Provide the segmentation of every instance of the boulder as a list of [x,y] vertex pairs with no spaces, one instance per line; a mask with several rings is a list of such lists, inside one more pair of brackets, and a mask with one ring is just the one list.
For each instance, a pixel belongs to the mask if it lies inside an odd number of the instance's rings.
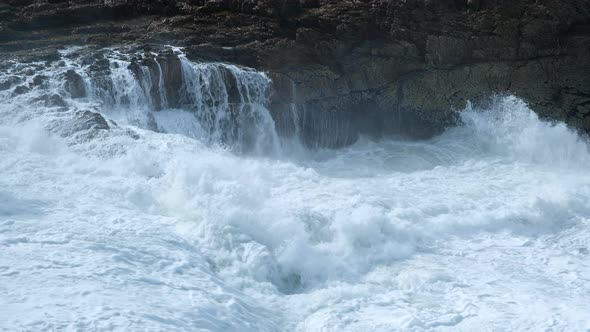
[[15,95],[19,95],[24,94],[30,91],[30,90],[27,86],[23,85],[19,85],[21,86],[17,86],[13,91],[14,96]]
[[65,102],[61,96],[57,94],[52,94],[54,95],[49,96],[45,102],[46,106],[51,107],[62,107],[62,108],[67,106],[66,102]]
[[86,89],[85,85],[84,80],[80,75],[73,70],[69,70],[65,73],[64,78],[65,81],[64,86],[65,90],[70,94],[71,98],[81,98],[86,97]]
[[8,76],[8,77],[1,80],[0,81],[0,91],[4,91],[9,89],[13,86],[22,82],[23,81],[22,78],[21,78],[17,76]]
[[40,86],[44,84],[47,81],[48,77],[44,75],[37,75],[33,77],[32,85],[35,86]]

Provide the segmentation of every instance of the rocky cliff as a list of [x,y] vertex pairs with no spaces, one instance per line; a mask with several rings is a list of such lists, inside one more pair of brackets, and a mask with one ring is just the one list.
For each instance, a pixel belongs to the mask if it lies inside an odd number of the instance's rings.
[[452,110],[464,107],[466,99],[479,100],[494,93],[512,93],[525,99],[541,116],[564,121],[575,127],[590,131],[590,1],[586,0],[321,0],[67,0],[5,0],[0,3],[0,54],[36,60],[55,61],[55,49],[68,45],[88,44],[102,46],[133,44],[146,48],[164,44],[184,47],[191,58],[232,62],[267,71],[274,81],[274,89],[270,103],[277,125],[288,131],[286,123],[300,121],[309,145],[341,146],[352,142],[359,133],[407,135],[417,137],[432,135],[454,119]]

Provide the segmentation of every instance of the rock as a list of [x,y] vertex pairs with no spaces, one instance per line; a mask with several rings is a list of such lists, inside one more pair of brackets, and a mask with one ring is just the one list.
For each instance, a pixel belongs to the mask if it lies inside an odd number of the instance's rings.
[[[149,76],[149,81],[151,84],[148,91],[155,103],[156,111],[165,108],[175,108],[179,107],[182,99],[183,78],[181,62],[177,55],[167,51],[157,55],[145,53],[142,59],[136,59],[129,64],[128,69],[131,70],[137,80],[144,81],[148,78],[143,76]],[[149,74],[143,71],[142,67],[147,68]]]
[[88,110],[74,110],[76,111],[65,113],[62,118],[52,120],[46,125],[47,129],[58,134],[63,137],[73,138],[76,141],[83,141],[94,138],[100,131],[111,129],[107,120],[99,113]]
[[[16,53],[18,57],[21,62],[26,62],[30,63],[35,62],[43,62],[50,63],[56,61],[60,59],[60,55],[57,48],[49,46],[50,47],[44,46],[31,51],[27,50]],[[22,35],[21,36],[22,38],[26,38]]]
[[22,82],[23,81],[20,77],[16,76],[8,76],[10,77],[3,79],[5,80],[0,81],[0,91],[4,91],[9,89],[13,86]]
[[15,95],[19,95],[24,94],[30,91],[31,90],[27,87],[23,85],[19,86],[18,86],[13,90],[13,94]]
[[109,129],[108,123],[105,119],[100,113],[94,112],[87,110],[84,111],[79,111],[75,113],[76,121],[75,119],[76,125],[72,127],[72,131],[92,130],[90,129],[97,130],[105,130]]
[[41,75],[36,75],[33,79],[33,83],[32,81],[33,86],[39,86],[45,83],[48,78],[47,76]]
[[167,103],[166,107],[173,108],[179,107],[180,98],[183,82],[183,77],[180,59],[176,55],[169,53],[159,57],[156,59],[159,64],[164,84],[165,93],[167,97]]
[[66,103],[60,95],[54,94],[53,93],[46,101],[46,106],[51,107],[66,107],[67,105]]
[[60,95],[56,94],[51,95],[51,96],[47,94],[44,94],[34,99],[34,101],[39,102],[39,101],[44,103],[43,104],[47,107],[58,107],[63,108],[68,107],[66,103]]
[[106,73],[110,72],[110,64],[109,60],[104,58],[101,58],[97,60],[92,62],[88,69],[92,72],[101,72]]
[[239,91],[237,78],[235,76],[229,69],[224,67],[220,67],[219,69],[221,72],[228,96],[228,103],[237,103],[241,102],[241,96]]
[[435,67],[451,67],[455,65],[463,63],[471,57],[470,50],[471,48],[464,39],[445,36],[428,36],[426,43],[426,60],[429,65]]
[[65,82],[64,86],[66,90],[72,98],[81,98],[86,97],[86,89],[84,81],[82,77],[77,73],[73,70],[68,70],[65,74],[64,78]]

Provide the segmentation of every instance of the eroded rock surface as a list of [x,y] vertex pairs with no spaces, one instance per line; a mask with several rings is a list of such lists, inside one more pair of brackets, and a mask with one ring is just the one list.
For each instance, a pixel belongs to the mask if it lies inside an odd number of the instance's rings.
[[69,70],[64,74],[65,85],[64,83],[65,88],[70,94],[72,98],[81,98],[86,96],[86,90],[83,78],[77,73],[73,70]]

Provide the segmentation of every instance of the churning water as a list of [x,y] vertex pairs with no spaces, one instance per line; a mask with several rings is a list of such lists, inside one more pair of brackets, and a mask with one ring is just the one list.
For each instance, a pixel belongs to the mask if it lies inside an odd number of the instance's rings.
[[[482,109],[469,105],[461,113],[463,123],[428,141],[360,140],[354,145],[340,150],[288,151],[275,131],[273,120],[264,106],[270,81],[263,73],[224,64],[189,62],[181,53],[176,64],[153,55],[127,55],[122,51],[106,51],[104,67],[93,68],[97,60],[86,62],[72,49],[55,63],[9,63],[0,74],[6,88],[0,95],[0,329],[8,331],[351,331],[584,331],[590,328],[590,155],[587,143],[563,124],[543,122],[518,97],[499,97]],[[183,76],[175,83],[165,73],[178,64]]]

